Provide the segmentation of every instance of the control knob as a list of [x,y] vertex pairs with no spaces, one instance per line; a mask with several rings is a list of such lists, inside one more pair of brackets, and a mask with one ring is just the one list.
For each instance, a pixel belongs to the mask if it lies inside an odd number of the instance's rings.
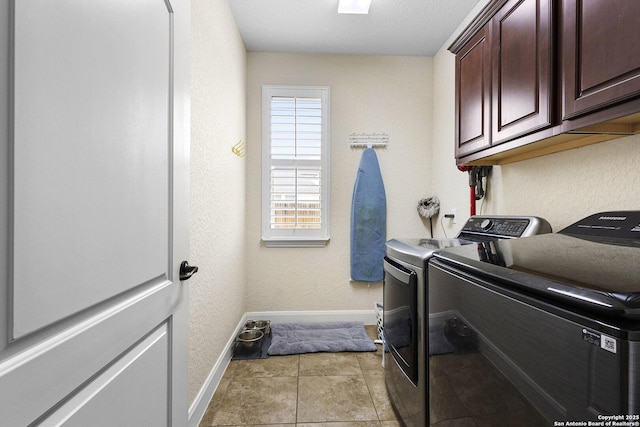
[[483,231],[487,231],[491,229],[494,223],[493,220],[489,219],[485,219],[481,222],[480,227]]

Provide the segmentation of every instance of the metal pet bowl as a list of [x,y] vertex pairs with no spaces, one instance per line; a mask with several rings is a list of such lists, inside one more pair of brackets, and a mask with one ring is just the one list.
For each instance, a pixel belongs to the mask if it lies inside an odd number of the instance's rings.
[[265,331],[265,330],[269,325],[269,321],[263,320],[250,320],[245,323],[244,329],[253,330]]
[[244,330],[238,335],[237,339],[243,346],[248,347],[252,347],[257,346],[264,335],[262,331],[255,329],[251,330]]

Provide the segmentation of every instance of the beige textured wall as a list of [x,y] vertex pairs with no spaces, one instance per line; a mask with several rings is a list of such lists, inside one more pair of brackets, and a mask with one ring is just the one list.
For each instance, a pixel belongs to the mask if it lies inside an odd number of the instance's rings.
[[[489,179],[488,196],[484,202],[477,205],[486,214],[536,215],[547,219],[556,231],[592,213],[604,210],[640,209],[640,172],[637,167],[640,161],[640,135],[638,135],[493,168]],[[468,216],[469,210],[467,174],[456,170],[454,158],[454,124],[455,116],[454,55],[446,50],[453,38],[453,36],[434,57],[434,141],[432,179],[434,192],[440,195],[444,212],[455,206],[462,215],[457,225],[450,225],[448,220],[443,221],[449,237],[455,235]],[[481,2],[467,20],[476,14],[485,2]],[[443,235],[440,226],[437,230]]]
[[[434,193],[440,198],[441,206],[440,213],[437,219],[438,224],[436,237],[452,237],[456,236],[460,228],[469,217],[469,197],[468,174],[460,172],[457,168],[454,156],[455,102],[455,81],[454,77],[455,69],[455,57],[447,51],[441,51],[434,58],[434,97],[433,138],[435,142],[433,146],[431,170]],[[450,213],[456,208],[456,223],[449,219],[444,219],[444,214]]]
[[[374,301],[382,301],[382,284],[351,283],[349,261],[350,237],[349,230],[351,199],[355,177],[362,150],[349,148],[348,137],[351,132],[387,132],[390,139],[388,148],[376,149],[386,190],[388,219],[387,236],[428,236],[428,229],[416,213],[417,201],[430,193],[431,137],[432,58],[406,57],[278,54],[274,53],[248,53],[247,130],[248,151],[247,160],[247,311],[346,310],[372,310]],[[265,248],[261,243],[260,207],[261,193],[261,88],[263,84],[326,85],[331,87],[331,240],[325,248]]]
[[498,203],[492,200],[491,209],[499,209],[509,213],[531,212],[548,219],[556,231],[592,213],[608,210],[640,209],[640,171],[637,167],[640,163],[640,135],[637,135],[539,158],[503,166],[497,169],[496,178],[502,181],[502,201]]
[[190,259],[191,263],[199,266],[199,273],[190,280],[189,373],[189,403],[193,400],[206,379],[245,311],[245,201],[245,179],[246,159],[238,157],[231,152],[231,147],[240,140],[245,140],[246,82],[246,52],[226,0],[192,0],[191,66],[192,70],[191,96],[192,100]]

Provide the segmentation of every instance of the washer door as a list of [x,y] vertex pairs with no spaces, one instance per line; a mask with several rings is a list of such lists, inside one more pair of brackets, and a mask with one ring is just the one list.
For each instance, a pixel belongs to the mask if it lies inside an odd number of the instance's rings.
[[385,256],[384,263],[384,336],[387,349],[398,365],[415,386],[418,381],[418,367],[417,362],[418,356],[417,333],[417,273],[406,268]]

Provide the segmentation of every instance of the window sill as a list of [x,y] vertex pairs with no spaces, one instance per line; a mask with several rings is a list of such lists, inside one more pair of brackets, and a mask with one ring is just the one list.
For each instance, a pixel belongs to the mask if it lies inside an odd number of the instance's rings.
[[321,239],[266,239],[262,239],[265,247],[280,247],[303,248],[316,248],[325,247],[329,241],[329,238]]

